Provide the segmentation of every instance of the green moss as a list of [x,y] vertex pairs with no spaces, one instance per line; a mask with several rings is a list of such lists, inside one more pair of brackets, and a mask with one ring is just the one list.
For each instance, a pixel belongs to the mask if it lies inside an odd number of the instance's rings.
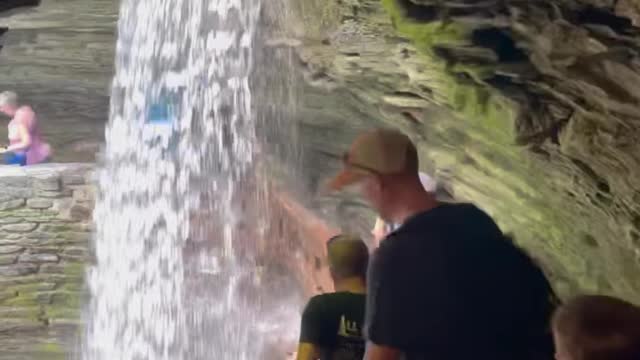
[[37,320],[41,319],[43,312],[42,306],[22,306],[20,307],[14,306],[12,307],[3,308],[0,314],[0,318],[9,319],[32,319]]
[[463,27],[453,23],[445,23],[441,21],[436,21],[428,23],[421,23],[407,18],[405,9],[399,4],[398,0],[382,0],[383,6],[391,16],[395,29],[399,34],[412,40],[415,44],[417,48],[428,54],[433,54],[433,49],[434,45],[443,44],[456,44],[460,45],[467,44],[470,32]]
[[[469,45],[470,30],[456,23],[445,23],[441,21],[425,22],[418,22],[406,16],[406,11],[397,0],[382,0],[384,7],[392,18],[396,31],[402,36],[411,40],[422,54],[425,63],[435,70],[433,83],[438,85],[434,86],[434,90],[441,93],[439,97],[450,107],[460,114],[463,119],[484,127],[495,140],[504,143],[512,143],[514,138],[514,122],[515,112],[513,106],[507,102],[505,98],[492,91],[484,80],[492,75],[494,69],[490,66],[485,66],[459,63],[449,64],[436,56],[433,50],[435,45]],[[458,79],[460,74],[466,74],[468,80],[462,81]]]
[[71,282],[66,282],[61,285],[60,285],[59,289],[63,291],[79,292],[83,290],[84,288],[84,283],[80,281],[73,281]]
[[26,307],[35,307],[40,305],[40,301],[38,299],[36,294],[32,293],[27,293],[25,294],[21,294],[17,297],[6,300],[3,305],[7,306]]
[[62,319],[75,320],[80,318],[80,308],[68,308],[56,306],[50,306],[45,309],[44,317],[48,319],[56,320],[57,319]]
[[36,351],[40,353],[43,353],[47,355],[65,355],[65,352],[63,348],[60,344],[47,342],[46,343],[42,343],[38,345]]
[[57,291],[52,294],[51,301],[52,306],[58,306],[70,308],[79,308],[81,305],[81,294],[76,292]]
[[63,264],[64,267],[63,274],[69,278],[82,280],[84,278],[85,272],[85,264],[81,263],[69,262],[71,263],[67,263]]

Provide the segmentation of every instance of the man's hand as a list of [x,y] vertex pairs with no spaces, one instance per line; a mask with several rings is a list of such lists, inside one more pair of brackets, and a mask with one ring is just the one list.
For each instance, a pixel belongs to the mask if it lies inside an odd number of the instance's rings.
[[0,147],[0,154],[6,153],[7,151],[8,150],[4,147]]
[[374,344],[374,343],[368,341],[365,355],[364,360],[399,360],[401,355],[399,350],[388,347]]

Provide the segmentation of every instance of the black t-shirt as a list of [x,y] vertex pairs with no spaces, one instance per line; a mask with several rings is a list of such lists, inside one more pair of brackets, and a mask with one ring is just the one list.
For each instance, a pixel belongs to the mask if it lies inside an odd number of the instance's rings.
[[376,344],[401,349],[406,360],[509,360],[552,359],[554,351],[549,326],[549,319],[557,300],[545,276],[526,254],[508,241],[490,217],[473,205],[463,204],[444,204],[436,208],[413,217],[385,239],[374,255],[369,269],[366,326],[367,338]]
[[307,305],[303,313],[301,329],[300,342],[311,343],[320,348],[321,355],[320,360],[361,360],[364,355],[364,340],[362,334],[366,299],[366,295],[346,292],[337,292],[328,294],[319,295],[312,298]]

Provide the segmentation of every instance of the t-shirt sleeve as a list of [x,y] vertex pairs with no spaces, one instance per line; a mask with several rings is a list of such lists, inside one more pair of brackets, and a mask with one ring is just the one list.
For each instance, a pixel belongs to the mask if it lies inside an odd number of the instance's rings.
[[[437,246],[433,247],[431,255],[416,254],[411,247],[399,246],[394,238],[387,238],[374,254],[368,272],[368,282],[365,335],[368,340],[376,344],[404,350],[426,337],[438,343],[438,329],[442,329],[444,320],[443,315],[448,302],[446,291],[446,270],[443,268],[444,264],[440,261]],[[417,280],[438,291],[419,293],[413,285]]]
[[324,332],[324,322],[326,318],[323,313],[321,303],[317,298],[312,298],[308,303],[305,308],[302,315],[300,336],[299,343],[309,343],[321,346],[325,345]]

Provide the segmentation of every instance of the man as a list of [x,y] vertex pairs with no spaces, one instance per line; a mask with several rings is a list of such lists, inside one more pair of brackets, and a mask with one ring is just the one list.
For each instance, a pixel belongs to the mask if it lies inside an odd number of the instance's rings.
[[473,205],[439,203],[432,194],[424,190],[418,175],[418,157],[416,148],[407,136],[395,130],[377,129],[365,133],[358,137],[344,158],[344,169],[330,184],[334,190],[352,184],[358,184],[363,196],[387,223],[402,224],[385,239],[375,253],[368,271],[367,310],[366,314],[367,360],[512,360],[551,359],[554,354],[549,324],[554,305],[552,291],[544,275],[525,254],[508,241],[491,218]]
[[299,347],[297,356],[298,360],[360,360],[364,357],[365,343],[362,334],[362,328],[365,314],[366,292],[366,285],[365,276],[369,259],[368,248],[360,238],[348,235],[339,235],[330,239],[327,245],[328,258],[330,273],[335,285],[335,292],[316,296],[311,299],[303,312]]
[[5,163],[11,165],[30,165],[40,163],[46,161],[50,156],[51,151],[50,146],[43,141],[40,134],[35,113],[29,106],[19,106],[17,94],[10,91],[0,92],[0,112],[12,118],[8,125],[8,134],[9,146],[5,148],[0,148],[0,154],[4,154]]

